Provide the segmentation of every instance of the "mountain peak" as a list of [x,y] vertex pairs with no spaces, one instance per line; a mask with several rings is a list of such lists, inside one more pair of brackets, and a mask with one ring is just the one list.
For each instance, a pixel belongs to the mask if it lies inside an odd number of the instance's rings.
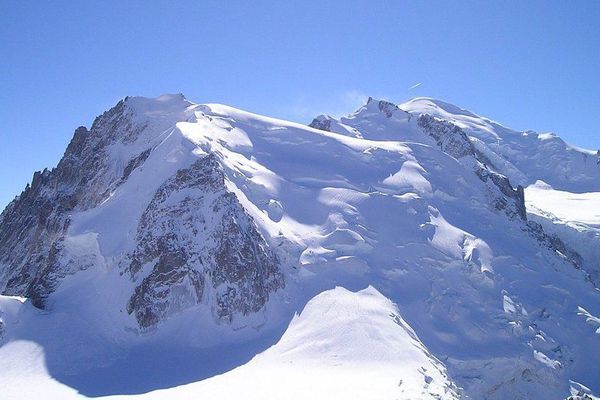
[[400,110],[396,104],[386,100],[380,99],[376,99],[372,97],[368,97],[367,102],[352,114],[350,116],[355,116],[364,115],[364,116],[378,113],[382,113],[386,115],[389,119],[396,111]]
[[185,98],[185,96],[181,93],[174,94],[163,94],[157,97],[129,96],[124,99],[125,104],[139,112],[146,114],[147,113],[153,113],[159,111],[162,113],[166,113],[186,108],[194,104]]
[[437,112],[442,111],[449,114],[464,116],[474,118],[479,118],[477,115],[469,111],[447,102],[433,98],[427,97],[416,97],[400,105],[399,107],[407,112],[416,113],[431,113],[435,114]]
[[[14,369],[22,380],[4,386],[16,391],[31,386],[28,372],[38,368],[52,385],[69,384],[83,395],[115,394],[112,376],[122,379],[132,392],[168,388],[165,397],[175,398],[172,387],[203,380],[199,385],[209,385],[216,371],[241,390],[249,389],[235,375],[248,364],[271,368],[247,376],[281,382],[292,376],[300,386],[309,387],[304,370],[319,378],[333,374],[367,392],[387,387],[392,395],[362,396],[352,387],[347,396],[327,395],[345,385],[329,385],[319,393],[322,398],[449,398],[452,377],[469,398],[553,398],[568,393],[570,381],[599,382],[597,369],[589,368],[600,356],[597,344],[600,276],[596,237],[545,218],[546,211],[529,220],[527,196],[553,201],[558,190],[600,191],[600,161],[594,153],[581,152],[547,136],[513,131],[443,101],[421,97],[401,105],[372,97],[354,114],[337,119],[322,114],[308,127],[215,104],[195,105],[179,93],[152,98],[128,97],[96,119],[90,131],[80,127],[56,169],[35,174],[32,183],[0,216],[0,371]],[[229,371],[211,362],[221,358],[240,368]],[[98,389],[90,390],[86,383],[90,376],[101,376]],[[2,300],[2,295],[29,297],[26,303]],[[34,350],[6,344],[10,342],[40,344]],[[211,397],[209,390],[202,386],[195,397]],[[183,372],[163,369],[179,363]],[[269,371],[284,371],[285,378],[274,377]],[[553,186],[540,191],[539,179]],[[150,377],[143,383],[130,377]]]

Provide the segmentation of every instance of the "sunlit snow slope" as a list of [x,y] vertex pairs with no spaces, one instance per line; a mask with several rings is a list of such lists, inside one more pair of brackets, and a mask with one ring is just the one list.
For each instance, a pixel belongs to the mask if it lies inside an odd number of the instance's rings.
[[526,188],[526,203],[530,219],[534,220],[541,224],[547,232],[557,235],[586,259],[588,271],[595,283],[600,282],[600,192],[593,192],[575,193],[559,190],[555,190],[541,180]]
[[79,128],[56,170],[37,172],[33,182],[0,216],[0,287],[4,296],[0,305],[0,383],[9,398],[35,397],[106,396],[245,398],[382,398],[563,399],[575,392],[600,391],[599,278],[593,254],[578,246],[579,233],[549,230],[546,215],[534,212],[533,206],[551,213],[535,197],[541,179],[559,191],[585,192],[600,191],[598,154],[568,145],[554,135],[514,131],[457,107],[433,99],[416,99],[400,106],[372,99],[352,114],[339,119],[319,115],[309,126],[270,118],[216,104],[194,104],[180,95],[165,95],[155,99],[127,98],[95,120],[91,129]]
[[295,317],[279,342],[246,364],[228,373],[204,381],[140,396],[145,399],[194,398],[202,395],[210,398],[279,399],[331,398],[422,399],[457,398],[456,389],[449,380],[441,363],[430,354],[419,340],[414,332],[399,315],[396,307],[373,288],[369,287],[356,293],[340,288],[329,290],[318,295],[308,303],[300,315]]

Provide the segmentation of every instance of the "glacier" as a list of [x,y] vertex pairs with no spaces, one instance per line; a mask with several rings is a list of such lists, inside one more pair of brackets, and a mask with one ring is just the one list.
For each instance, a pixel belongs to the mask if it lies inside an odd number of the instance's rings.
[[516,131],[439,100],[420,98],[398,105],[374,98],[346,117],[318,116],[308,125],[263,116],[218,104],[197,104],[176,93],[155,98],[127,97],[96,119],[90,128],[79,127],[56,168],[35,173],[32,182],[0,215],[0,381],[6,398],[140,397],[145,398],[400,398],[555,399],[595,397],[600,379],[600,318],[597,194],[600,190],[600,154],[564,143],[556,134]]

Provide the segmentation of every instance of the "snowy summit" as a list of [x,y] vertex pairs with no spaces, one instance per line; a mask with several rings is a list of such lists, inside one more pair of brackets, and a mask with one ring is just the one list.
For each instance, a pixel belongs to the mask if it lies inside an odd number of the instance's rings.
[[308,399],[594,399],[600,387],[600,153],[570,145],[554,134],[515,131],[453,105],[431,98],[417,98],[400,105],[372,98],[358,110],[340,119],[320,114],[308,125],[266,117],[219,104],[197,104],[176,93],[155,98],[128,97],[96,118],[90,128],[78,127],[57,167],[34,173],[33,180],[0,214],[0,396],[4,399],[37,398],[65,399],[90,397],[158,399],[182,398]]

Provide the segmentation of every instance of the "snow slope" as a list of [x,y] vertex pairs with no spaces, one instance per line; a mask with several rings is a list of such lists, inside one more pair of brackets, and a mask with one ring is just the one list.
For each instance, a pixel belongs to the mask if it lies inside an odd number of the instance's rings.
[[542,215],[545,213],[563,221],[584,224],[590,227],[600,227],[600,192],[572,193],[565,191],[555,190],[543,182],[539,181],[526,189],[528,205],[533,209],[530,211]]
[[476,115],[451,104],[431,98],[415,98],[399,107],[411,113],[426,113],[446,120],[458,126],[466,132],[475,146],[488,160],[489,164],[508,177],[515,184],[527,186],[541,179],[556,189],[578,192],[600,191],[600,150],[590,150],[571,145],[565,142],[558,136],[552,133],[541,133],[530,131],[519,132],[503,126],[496,122]]
[[600,192],[574,193],[554,189],[542,181],[537,182],[526,188],[526,202],[530,219],[534,220],[541,224],[547,232],[557,235],[583,256],[587,263],[586,267],[595,283],[600,282]]
[[255,399],[274,398],[303,399],[307,397],[321,399],[371,398],[410,399],[449,399],[458,398],[452,383],[448,379],[445,369],[425,348],[414,332],[399,315],[396,307],[373,288],[354,293],[340,287],[323,292],[308,302],[301,314],[295,317],[279,342],[244,365],[228,373],[201,382],[139,396],[145,399],[190,398],[204,397],[213,398],[236,398]]
[[[600,347],[597,334],[600,299],[590,271],[590,257],[564,236],[551,236],[525,216],[525,205],[532,216],[527,192],[518,186],[544,179],[557,188],[596,190],[598,171],[591,154],[542,135],[520,134],[456,107],[432,99],[418,99],[400,106],[372,99],[357,111],[339,120],[320,115],[308,126],[262,116],[218,104],[197,105],[176,94],[152,99],[128,98],[97,119],[90,130],[79,129],[57,169],[43,172],[0,216],[0,284],[4,294],[30,297],[23,303],[8,297],[1,302],[0,372],[0,382],[14,399],[43,392],[54,397],[132,395],[155,397],[242,394],[259,397],[306,396],[308,385],[318,387],[314,397],[347,398],[350,392],[364,398],[425,398],[433,397],[563,399],[578,382],[598,392]],[[263,392],[264,381],[286,382]]]
[[[199,382],[137,396],[126,396],[122,398],[166,399],[171,398],[239,398],[252,399],[277,398],[301,399],[310,396],[314,398],[346,398],[451,399],[459,397],[442,364],[430,354],[407,323],[401,318],[396,307],[373,288],[354,293],[340,287],[323,292],[309,302],[299,316],[295,316],[279,342],[244,365],[227,373]],[[10,342],[2,351],[5,368],[0,378],[4,383],[3,398],[9,399],[27,396],[62,399],[79,398],[75,391],[52,380],[44,367],[43,350],[29,341]],[[17,300],[3,299],[3,307],[10,308],[9,302]],[[23,363],[29,366],[27,370],[18,370]],[[22,354],[29,354],[29,359],[22,359]]]

